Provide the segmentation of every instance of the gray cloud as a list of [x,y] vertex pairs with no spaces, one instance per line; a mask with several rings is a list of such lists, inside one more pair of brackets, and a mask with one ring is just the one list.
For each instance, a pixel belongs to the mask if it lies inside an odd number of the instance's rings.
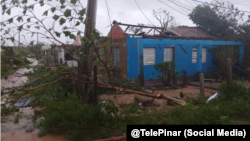
[[[139,24],[137,23],[150,24],[151,21],[154,25],[159,26],[158,22],[153,15],[152,11],[159,8],[166,9],[170,14],[176,18],[176,22],[181,25],[194,26],[196,25],[191,21],[187,15],[191,12],[176,5],[172,3],[168,0],[160,0],[168,5],[168,7],[157,0],[137,0],[138,3],[143,12],[150,21],[147,20],[140,10],[136,4],[134,0],[107,0],[109,8],[110,15],[111,21],[116,20],[119,22],[131,24]],[[99,31],[103,33],[103,35],[107,35],[110,29],[109,24],[110,26],[110,21],[108,15],[107,8],[104,0],[98,0],[97,10],[96,27]],[[235,4],[240,10],[249,11],[250,5],[250,0],[220,0],[223,1],[229,1],[238,4]],[[175,3],[180,2],[184,4],[187,8],[191,9],[199,3],[195,2],[191,0],[173,0]],[[35,14],[40,18],[42,18],[43,11],[50,7],[43,7],[35,6]],[[25,32],[20,33],[24,35],[28,41],[36,40],[36,36],[32,38],[26,35]],[[73,43],[73,40],[70,40],[63,36],[59,39],[64,42],[68,41]],[[2,15],[1,20],[2,21],[6,20],[10,17],[7,15]],[[47,25],[52,25],[51,20],[46,20],[45,23]],[[21,10],[12,11],[12,15],[18,14]],[[50,43],[47,39],[41,38],[38,40]],[[87,4],[87,0],[82,0],[83,5],[86,6]],[[84,30],[84,25],[82,25],[77,29]],[[57,24],[56,27],[57,30],[61,30],[59,24]],[[59,3],[56,1],[52,1],[53,6]],[[213,0],[199,0],[199,1],[209,2]],[[179,13],[180,10],[184,14]],[[51,17],[51,14],[47,15]],[[21,36],[21,40],[25,40],[22,38]]]

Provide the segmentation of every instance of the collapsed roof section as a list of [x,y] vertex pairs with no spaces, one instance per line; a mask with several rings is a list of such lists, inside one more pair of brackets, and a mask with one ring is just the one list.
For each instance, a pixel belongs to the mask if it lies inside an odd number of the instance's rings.
[[[137,36],[144,38],[154,38],[158,39],[163,38],[185,39],[191,39],[210,40],[217,40],[218,38],[214,36],[211,35],[201,28],[199,27],[195,27],[181,26],[168,28],[162,27],[151,26],[141,25],[137,25],[127,24],[115,21],[113,21],[113,23],[114,25],[125,26],[125,28],[124,33],[133,37],[139,37]],[[133,33],[129,33],[129,30],[135,28],[136,28]],[[145,32],[145,29],[146,30],[148,31]]]

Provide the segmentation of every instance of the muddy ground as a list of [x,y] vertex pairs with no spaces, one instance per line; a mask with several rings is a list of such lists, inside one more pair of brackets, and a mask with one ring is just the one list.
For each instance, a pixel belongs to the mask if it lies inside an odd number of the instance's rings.
[[[199,87],[192,86],[188,86],[185,88],[174,89],[166,90],[156,90],[152,92],[155,94],[162,94],[168,96],[174,97],[185,101],[186,97],[191,97],[195,99],[196,99],[200,91]],[[135,103],[134,98],[136,96],[143,101],[149,101],[153,99],[147,97],[134,94],[103,94],[99,96],[101,100],[112,100],[117,107],[118,107],[122,104],[128,104]],[[151,110],[158,110],[162,109],[169,110],[175,107],[173,106],[167,105],[166,100],[162,99],[154,99],[153,103],[148,106],[145,107],[146,109]],[[207,89],[205,89],[205,97],[209,97],[215,94],[218,91]],[[185,96],[184,96],[183,100],[180,96],[180,92],[183,92]]]

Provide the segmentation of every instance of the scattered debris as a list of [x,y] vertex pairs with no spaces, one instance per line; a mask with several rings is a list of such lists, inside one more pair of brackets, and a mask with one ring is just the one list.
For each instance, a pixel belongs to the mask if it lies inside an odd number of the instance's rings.
[[19,108],[31,106],[30,102],[30,98],[21,98],[17,100],[15,104],[15,106]]
[[220,94],[216,93],[210,97],[209,98],[206,103],[207,103],[211,100],[215,98]]

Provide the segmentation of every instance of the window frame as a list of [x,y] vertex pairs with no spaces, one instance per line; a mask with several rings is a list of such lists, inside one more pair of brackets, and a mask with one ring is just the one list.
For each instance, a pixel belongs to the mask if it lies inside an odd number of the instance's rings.
[[171,48],[172,50],[172,60],[170,61],[175,61],[175,48],[173,47],[164,47],[163,50],[163,62],[167,62],[164,60],[165,55],[164,57],[164,52],[165,48]]
[[[144,47],[143,50],[143,65],[146,66],[154,66],[156,63],[156,47]],[[144,49],[154,49],[154,63],[150,64],[149,63],[147,64],[146,65],[144,60],[145,56]]]
[[[192,54],[191,58],[192,56],[191,60],[193,64],[197,63],[198,55],[198,47],[193,47],[192,50]],[[195,59],[193,57],[194,49],[196,49],[196,58],[194,63],[193,59]]]
[[[114,66],[120,66],[120,48],[118,47],[113,47],[113,62]],[[116,65],[115,60],[115,52],[116,54],[115,49],[118,49],[118,54],[119,52],[117,59],[118,57],[118,62],[117,60],[118,63]]]
[[[206,63],[207,59],[207,47],[203,47],[202,50],[202,63]],[[205,49],[205,55],[203,53],[203,49]],[[205,59],[204,60],[206,61],[203,61],[203,56],[205,56]]]

